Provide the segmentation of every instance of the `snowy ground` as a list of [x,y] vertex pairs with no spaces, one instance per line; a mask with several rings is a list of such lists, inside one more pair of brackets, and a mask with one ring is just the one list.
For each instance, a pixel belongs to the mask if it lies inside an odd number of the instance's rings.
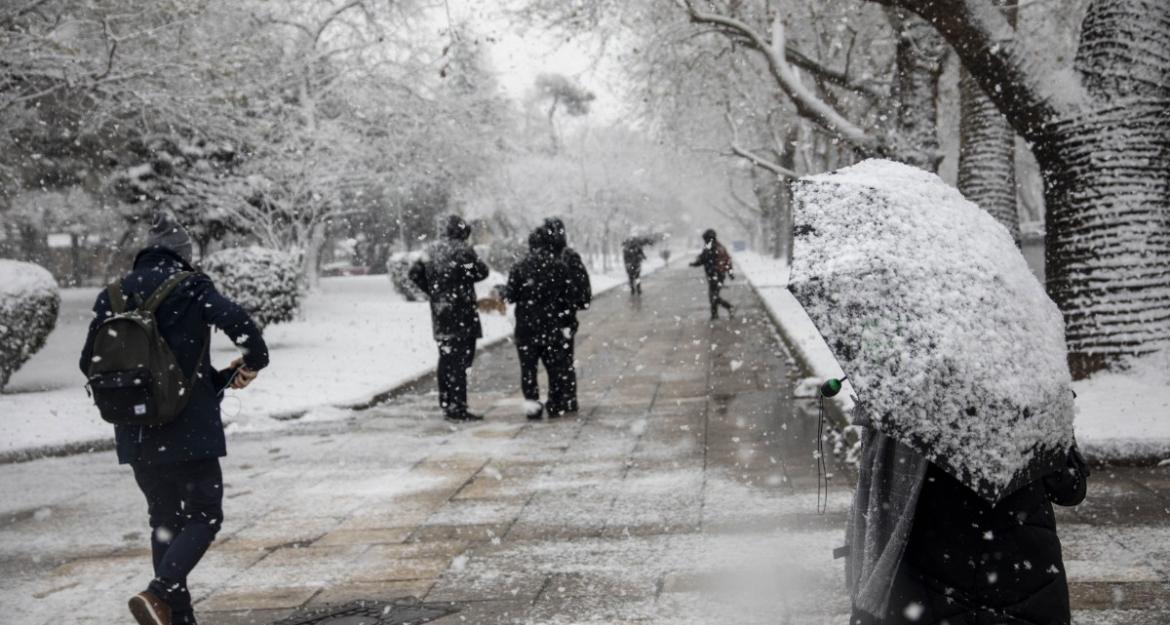
[[[830,552],[841,544],[852,480],[833,478],[825,514],[817,514],[814,403],[792,395],[802,374],[773,336],[764,311],[742,280],[731,283],[724,295],[740,309],[736,320],[707,321],[705,285],[697,269],[674,269],[649,278],[641,299],[614,292],[584,315],[579,351],[583,410],[579,416],[536,424],[525,421],[518,398],[516,351],[506,344],[483,351],[471,373],[471,402],[487,416],[484,423],[456,427],[441,421],[429,385],[334,422],[292,421],[279,430],[238,434],[224,462],[226,520],[216,543],[190,579],[204,625],[270,625],[299,608],[357,599],[386,600],[411,594],[429,602],[452,602],[460,611],[433,625],[662,624],[845,625],[848,612],[842,565]],[[126,622],[125,600],[150,577],[145,507],[128,471],[105,451],[0,465],[0,623],[16,625],[105,625]],[[1164,625],[1170,621],[1170,520],[1170,467],[1096,470],[1085,505],[1057,511],[1077,625]]]
[[[299,320],[269,327],[264,333],[271,350],[271,366],[244,392],[229,391],[222,405],[229,433],[285,428],[291,415],[308,420],[338,419],[347,412],[337,408],[361,403],[432,370],[437,360],[427,304],[406,302],[394,292],[386,276],[323,278],[319,287],[305,298]],[[112,436],[110,426],[101,420],[83,388],[84,380],[76,365],[97,289],[63,289],[58,324],[44,348],[13,376],[0,399],[0,461],[59,450],[82,451],[90,447],[107,445]],[[514,321],[510,315],[482,314],[485,337],[480,346],[510,337]],[[218,366],[227,364],[237,353],[222,333],[213,334],[212,361]],[[597,294],[625,283],[625,275],[593,273],[593,288]],[[495,273],[477,286],[485,294],[505,277]],[[646,269],[655,269],[662,262],[649,262]]]
[[[1073,383],[1077,394],[1075,428],[1079,445],[1089,456],[1102,461],[1144,461],[1170,459],[1170,349],[1133,362],[1126,371],[1100,373],[1087,380]],[[811,321],[787,288],[788,267],[782,259],[774,259],[751,253],[741,253],[734,257],[739,270],[750,281],[789,344],[818,379],[842,376],[841,368]]]

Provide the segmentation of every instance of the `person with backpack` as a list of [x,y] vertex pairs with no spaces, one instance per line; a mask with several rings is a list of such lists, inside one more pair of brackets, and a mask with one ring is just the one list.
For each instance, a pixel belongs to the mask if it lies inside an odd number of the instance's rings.
[[708,229],[703,234],[704,248],[694,262],[689,265],[693,267],[703,267],[707,278],[708,296],[710,304],[711,320],[718,320],[718,308],[722,305],[727,311],[730,318],[734,313],[734,306],[720,297],[720,292],[724,282],[728,278],[735,280],[731,258],[725,247],[717,241],[715,229]]
[[410,268],[408,277],[429,299],[432,318],[433,335],[439,349],[437,376],[440,406],[447,420],[456,422],[481,421],[482,416],[469,412],[467,397],[467,372],[474,360],[477,340],[483,336],[478,311],[474,284],[488,277],[489,269],[468,242],[471,232],[470,226],[458,215],[450,215],[447,219],[443,238],[432,245]]
[[566,340],[558,346],[565,351],[562,361],[566,367],[558,382],[564,385],[556,395],[560,401],[544,408],[551,414],[576,413],[580,409],[577,394],[578,388],[575,355],[575,338],[579,329],[577,313],[590,308],[592,297],[591,283],[588,271],[579,253],[568,245],[565,225],[561,219],[552,216],[542,223],[549,251],[563,263],[566,271],[564,278],[564,288],[559,290],[560,296],[558,307],[569,312],[562,320],[561,331]]
[[[246,311],[220,294],[209,277],[192,267],[192,241],[187,231],[166,212],[157,212],[143,248],[137,255],[130,273],[107,287],[97,298],[79,364],[103,419],[113,423],[118,461],[131,466],[137,484],[147,500],[154,574],[146,589],[130,598],[129,609],[140,625],[195,625],[187,577],[212,543],[222,524],[223,481],[219,459],[227,454],[219,403],[225,388],[244,389],[268,363],[268,350],[260,331]],[[213,369],[208,352],[211,326],[222,329],[244,354],[223,370]]]
[[[510,270],[504,293],[507,300],[515,304],[515,328],[514,337],[521,369],[521,388],[525,401],[526,417],[531,420],[541,420],[545,406],[549,406],[549,418],[556,418],[564,413],[566,385],[566,377],[571,366],[567,359],[571,357],[565,345],[569,338],[564,331],[571,309],[561,296],[566,280],[567,268],[561,258],[553,254],[545,230],[539,229],[529,234],[529,253]],[[538,378],[538,366],[543,361],[549,380],[547,402],[541,405]]]

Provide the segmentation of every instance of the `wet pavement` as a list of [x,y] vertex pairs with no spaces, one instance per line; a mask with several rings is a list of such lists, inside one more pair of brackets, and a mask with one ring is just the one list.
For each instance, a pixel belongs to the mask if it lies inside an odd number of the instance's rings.
[[[801,373],[783,348],[749,287],[732,282],[726,297],[739,306],[737,319],[708,322],[705,286],[698,270],[668,269],[647,277],[640,300],[619,291],[600,298],[583,317],[578,349],[582,410],[574,416],[532,424],[523,418],[514,348],[506,343],[479,354],[471,378],[473,408],[486,414],[483,424],[453,426],[441,420],[429,384],[341,420],[297,424],[293,429],[234,435],[224,462],[226,522],[217,542],[190,581],[203,625],[272,623],[302,608],[358,599],[387,601],[409,595],[460,609],[434,623],[846,623],[843,565],[830,554],[841,543],[850,494],[847,474],[839,471],[831,483],[826,514],[817,514],[814,404],[792,396]],[[150,579],[145,507],[128,471],[105,452],[0,466],[0,622],[32,625],[129,622],[123,602]],[[1170,468],[1097,470],[1087,505],[1059,514],[1078,623],[1170,623]]]

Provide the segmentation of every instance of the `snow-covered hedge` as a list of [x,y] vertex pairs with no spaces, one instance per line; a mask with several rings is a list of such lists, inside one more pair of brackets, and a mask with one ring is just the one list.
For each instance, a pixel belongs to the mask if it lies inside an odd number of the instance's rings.
[[848,377],[873,427],[913,447],[963,482],[981,484],[980,490],[992,496],[1036,475],[1021,475],[1021,466],[1061,462],[1072,435],[1073,404],[1061,313],[1032,274],[1006,228],[934,174],[890,161],[870,160],[835,172],[804,178],[795,185],[795,242],[790,288],[826,340]]
[[502,274],[507,275],[513,266],[527,254],[528,248],[526,244],[512,239],[498,239],[491,242],[488,246],[485,261],[490,268]]
[[422,256],[422,251],[414,252],[399,252],[391,255],[387,263],[387,273],[396,292],[402,295],[406,301],[426,301],[427,296],[409,280],[408,273],[411,266],[416,260]]
[[208,255],[202,262],[202,268],[213,279],[218,290],[250,313],[257,324],[263,326],[293,320],[299,308],[300,298],[299,271],[300,267],[295,256],[281,251],[255,246],[243,248],[230,248]]
[[34,354],[40,349],[55,326],[60,304],[57,283],[48,271],[35,264],[10,260],[0,259],[0,391],[5,386],[11,376]]

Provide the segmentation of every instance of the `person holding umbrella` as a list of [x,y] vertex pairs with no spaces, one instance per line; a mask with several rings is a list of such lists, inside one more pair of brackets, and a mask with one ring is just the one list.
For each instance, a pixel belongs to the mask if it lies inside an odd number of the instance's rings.
[[[1016,625],[1066,625],[1071,621],[1067,581],[1052,505],[1075,505],[1085,497],[1088,472],[1073,437],[1073,397],[1060,312],[1031,273],[1006,229],[932,173],[889,161],[870,160],[836,172],[804,178],[794,186],[796,229],[790,287],[847,374],[854,403],[852,422],[862,430],[858,483],[846,532],[847,579],[854,625],[1010,623]],[[824,396],[840,386],[825,384]]]
[[629,283],[631,295],[640,295],[642,290],[640,278],[642,262],[647,258],[643,247],[653,244],[653,240],[647,237],[631,237],[622,242],[623,259]]

